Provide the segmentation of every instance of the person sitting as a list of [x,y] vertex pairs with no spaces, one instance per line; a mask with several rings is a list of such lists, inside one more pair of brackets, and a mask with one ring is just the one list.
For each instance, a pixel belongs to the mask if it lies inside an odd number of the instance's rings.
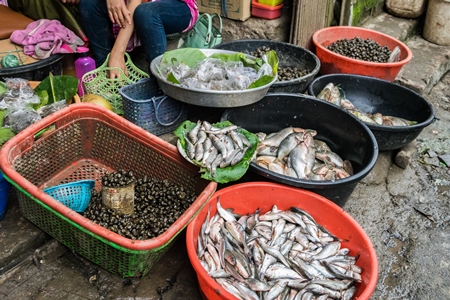
[[[108,66],[120,68],[127,74],[126,65],[124,54],[132,50],[136,47],[142,45],[148,63],[166,51],[167,45],[166,35],[176,33],[185,32],[194,26],[198,18],[198,7],[195,0],[160,0],[156,1],[136,0],[81,0],[79,6],[82,26],[89,40],[89,45],[97,66],[103,65],[109,54]],[[119,77],[119,72],[111,71],[109,77],[114,78]]]

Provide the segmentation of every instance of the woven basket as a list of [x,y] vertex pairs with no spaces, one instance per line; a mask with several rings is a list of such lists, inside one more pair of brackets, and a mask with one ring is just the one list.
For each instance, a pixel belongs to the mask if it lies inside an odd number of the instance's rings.
[[[114,112],[120,115],[123,115],[123,109],[122,98],[119,92],[120,88],[130,84],[135,83],[141,79],[150,77],[149,75],[134,65],[128,53],[125,53],[125,60],[128,76],[119,68],[114,68],[108,67],[109,55],[103,64],[98,68],[83,75],[82,80],[85,86],[87,94],[94,94],[99,95],[109,101],[113,108]],[[109,74],[111,70],[117,70],[120,74],[119,78],[110,79]]]
[[136,83],[122,87],[119,91],[122,96],[123,100],[124,118],[128,120],[149,132],[156,135],[161,135],[175,130],[181,123],[187,119],[187,109],[185,104],[167,96],[161,92],[155,77],[143,79]]

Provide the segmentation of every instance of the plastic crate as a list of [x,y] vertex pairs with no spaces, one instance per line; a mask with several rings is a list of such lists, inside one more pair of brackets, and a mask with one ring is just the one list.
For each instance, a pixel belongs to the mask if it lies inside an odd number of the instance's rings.
[[265,5],[274,7],[279,5],[283,3],[283,0],[257,0],[258,3]]
[[119,91],[123,100],[124,118],[144,129],[156,135],[161,135],[175,130],[181,123],[187,119],[187,108],[185,104],[163,94],[155,78],[153,77],[140,80],[136,83],[122,87]]
[[[66,246],[110,272],[126,277],[144,276],[168,249],[176,237],[189,223],[215,191],[217,184],[200,178],[198,168],[186,161],[178,152],[176,147],[155,136],[121,117],[95,104],[82,103],[72,105],[54,113],[25,129],[5,144],[0,151],[0,160],[3,176],[17,188],[20,209],[26,218]],[[162,234],[156,238],[145,240],[133,240],[125,238],[91,221],[62,204],[43,192],[45,188],[56,185],[86,179],[94,179],[97,192],[101,190],[101,177],[107,172],[116,171],[120,169],[132,170],[137,177],[147,176],[159,180],[167,180],[195,193],[198,197],[189,208]],[[41,133],[47,131],[45,135]]]
[[252,7],[251,12],[252,16],[258,17],[271,20],[271,19],[275,19],[280,17],[282,13],[283,4],[280,4],[276,6],[272,6],[259,3],[255,0],[252,0],[251,7]]

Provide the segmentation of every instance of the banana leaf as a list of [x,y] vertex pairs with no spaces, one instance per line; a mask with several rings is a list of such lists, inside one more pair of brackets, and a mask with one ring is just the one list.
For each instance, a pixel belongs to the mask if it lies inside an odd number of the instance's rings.
[[78,80],[75,76],[65,75],[54,76],[51,72],[45,79],[41,81],[35,89],[35,91],[41,100],[39,104],[33,106],[33,108],[37,110],[39,108],[45,105],[50,104],[62,100],[70,101],[77,92],[78,86]]
[[[174,65],[183,64],[191,68],[195,66],[199,62],[203,60],[207,57],[200,49],[194,48],[183,48],[164,52],[160,64],[172,64]],[[226,62],[229,61],[241,61],[245,67],[250,67],[258,71],[265,61],[260,58],[249,58],[246,54],[239,52],[230,54],[226,53],[214,53],[208,57],[219,59]],[[266,52],[267,62],[272,68],[273,72],[271,76],[265,75],[252,83],[248,88],[249,89],[263,86],[271,82],[277,74],[278,66],[278,60],[275,50]],[[181,84],[171,72],[166,77],[167,80],[176,84]]]
[[[200,163],[192,159],[190,162],[200,167],[201,177],[204,179],[217,182],[223,184],[233,181],[239,180],[247,171],[254,155],[255,155],[258,139],[256,135],[242,128],[236,130],[245,136],[251,144],[251,146],[246,152],[242,160],[236,165],[223,168],[217,168],[214,177],[209,170]],[[173,132],[179,139],[179,141],[186,154],[186,142],[185,137],[188,132],[195,127],[196,123],[189,121],[185,121]],[[214,127],[223,128],[234,125],[228,121],[218,123],[212,124]]]

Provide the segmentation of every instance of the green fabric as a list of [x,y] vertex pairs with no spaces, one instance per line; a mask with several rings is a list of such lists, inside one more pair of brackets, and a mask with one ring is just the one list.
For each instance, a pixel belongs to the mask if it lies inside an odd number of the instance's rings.
[[62,3],[60,0],[8,0],[8,6],[12,9],[25,15],[34,20],[45,19],[54,20],[58,20],[66,27],[71,30],[83,40],[88,41],[83,31],[79,21],[79,10],[77,6]]

